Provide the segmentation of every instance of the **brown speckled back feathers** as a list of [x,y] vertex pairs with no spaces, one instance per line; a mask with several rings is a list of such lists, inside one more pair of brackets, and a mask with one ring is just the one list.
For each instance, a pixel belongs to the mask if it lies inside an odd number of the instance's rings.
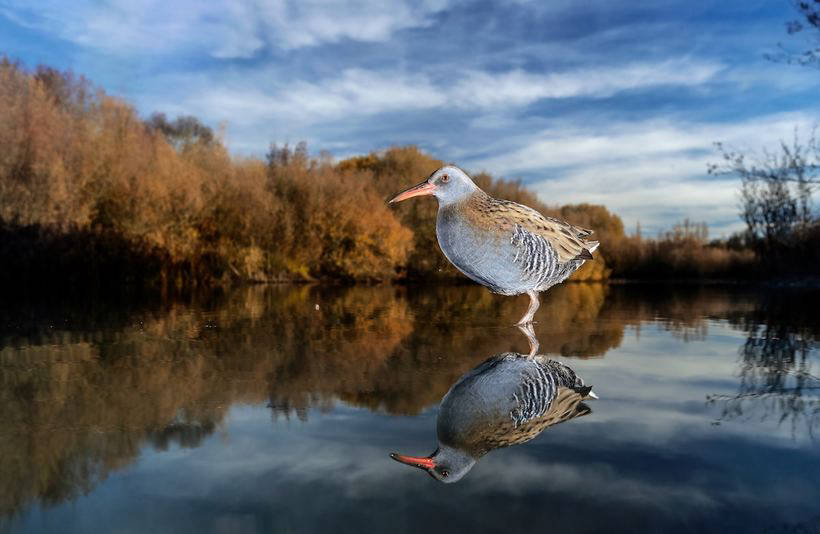
[[557,253],[562,263],[577,259],[593,259],[591,252],[597,248],[598,241],[585,239],[592,234],[592,230],[575,226],[561,220],[543,215],[531,208],[511,201],[496,199],[479,190],[457,209],[476,226],[504,233],[512,233],[516,225],[547,240]]

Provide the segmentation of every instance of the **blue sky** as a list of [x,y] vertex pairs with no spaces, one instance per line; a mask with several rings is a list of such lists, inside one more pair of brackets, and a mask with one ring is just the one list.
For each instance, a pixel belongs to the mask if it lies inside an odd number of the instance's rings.
[[103,88],[132,102],[141,113],[194,114],[213,127],[223,126],[227,143],[233,153],[262,155],[271,143],[307,141],[311,151],[328,150],[338,158],[399,144],[416,144],[435,156],[470,169],[523,180],[548,204],[599,202],[621,215],[630,231],[638,221],[650,232],[667,228],[685,217],[709,222],[713,236],[724,235],[743,226],[737,217],[736,178],[707,176],[705,163],[718,159],[711,144],[717,140],[743,150],[760,149],[792,137],[796,127],[807,136],[816,120],[820,70],[774,63],[762,57],[780,42],[800,48],[800,39],[785,35],[785,22],[796,16],[788,0],[713,2],[661,0],[650,2],[603,1],[495,2],[440,0],[389,3],[370,0],[328,2],[251,0],[134,2],[0,1],[0,51],[31,66],[41,63],[83,74]]

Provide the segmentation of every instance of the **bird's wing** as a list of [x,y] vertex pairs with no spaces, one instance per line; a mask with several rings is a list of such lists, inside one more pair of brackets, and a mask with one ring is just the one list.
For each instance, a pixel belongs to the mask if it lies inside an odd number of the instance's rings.
[[526,206],[509,201],[501,201],[504,205],[505,216],[514,226],[518,226],[530,233],[545,239],[557,254],[560,262],[564,263],[573,260],[593,259],[592,252],[598,247],[598,242],[585,239],[591,234],[592,230],[577,227],[559,219],[545,216],[533,209]]
[[516,406],[510,414],[515,426],[537,419],[546,418],[550,421],[548,426],[588,413],[588,409],[582,413],[575,412],[576,404],[590,395],[592,387],[584,385],[583,380],[569,367],[561,363],[542,356],[535,356],[531,361],[534,365],[529,368],[529,372],[524,376],[514,397]]

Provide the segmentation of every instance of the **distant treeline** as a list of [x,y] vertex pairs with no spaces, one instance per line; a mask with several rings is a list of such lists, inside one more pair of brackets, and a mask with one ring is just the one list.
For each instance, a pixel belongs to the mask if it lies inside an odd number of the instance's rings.
[[[206,286],[237,281],[447,279],[461,278],[440,253],[434,238],[435,201],[417,201],[390,208],[384,202],[391,194],[420,180],[443,163],[408,145],[336,162],[329,156],[310,157],[306,145],[272,147],[264,159],[231,156],[219,136],[194,117],[167,118],[160,113],[143,120],[131,105],[96,88],[83,78],[46,67],[30,70],[3,58],[0,69],[0,285],[13,287],[154,285],[166,287]],[[761,261],[748,244],[708,242],[705,226],[684,223],[658,240],[626,235],[620,218],[599,205],[546,206],[521,184],[480,173],[473,177],[489,194],[519,202],[594,230],[602,245],[595,261],[589,262],[573,279],[715,277],[759,277]]]

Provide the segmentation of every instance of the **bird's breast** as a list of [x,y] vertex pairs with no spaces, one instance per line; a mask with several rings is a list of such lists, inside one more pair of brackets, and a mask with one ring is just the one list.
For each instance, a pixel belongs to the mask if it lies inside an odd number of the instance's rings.
[[439,210],[436,228],[437,238],[442,251],[449,261],[466,276],[498,293],[509,294],[516,294],[528,290],[521,287],[522,278],[520,264],[515,261],[515,248],[512,243],[510,233],[489,225],[476,224],[457,210],[443,208]]

